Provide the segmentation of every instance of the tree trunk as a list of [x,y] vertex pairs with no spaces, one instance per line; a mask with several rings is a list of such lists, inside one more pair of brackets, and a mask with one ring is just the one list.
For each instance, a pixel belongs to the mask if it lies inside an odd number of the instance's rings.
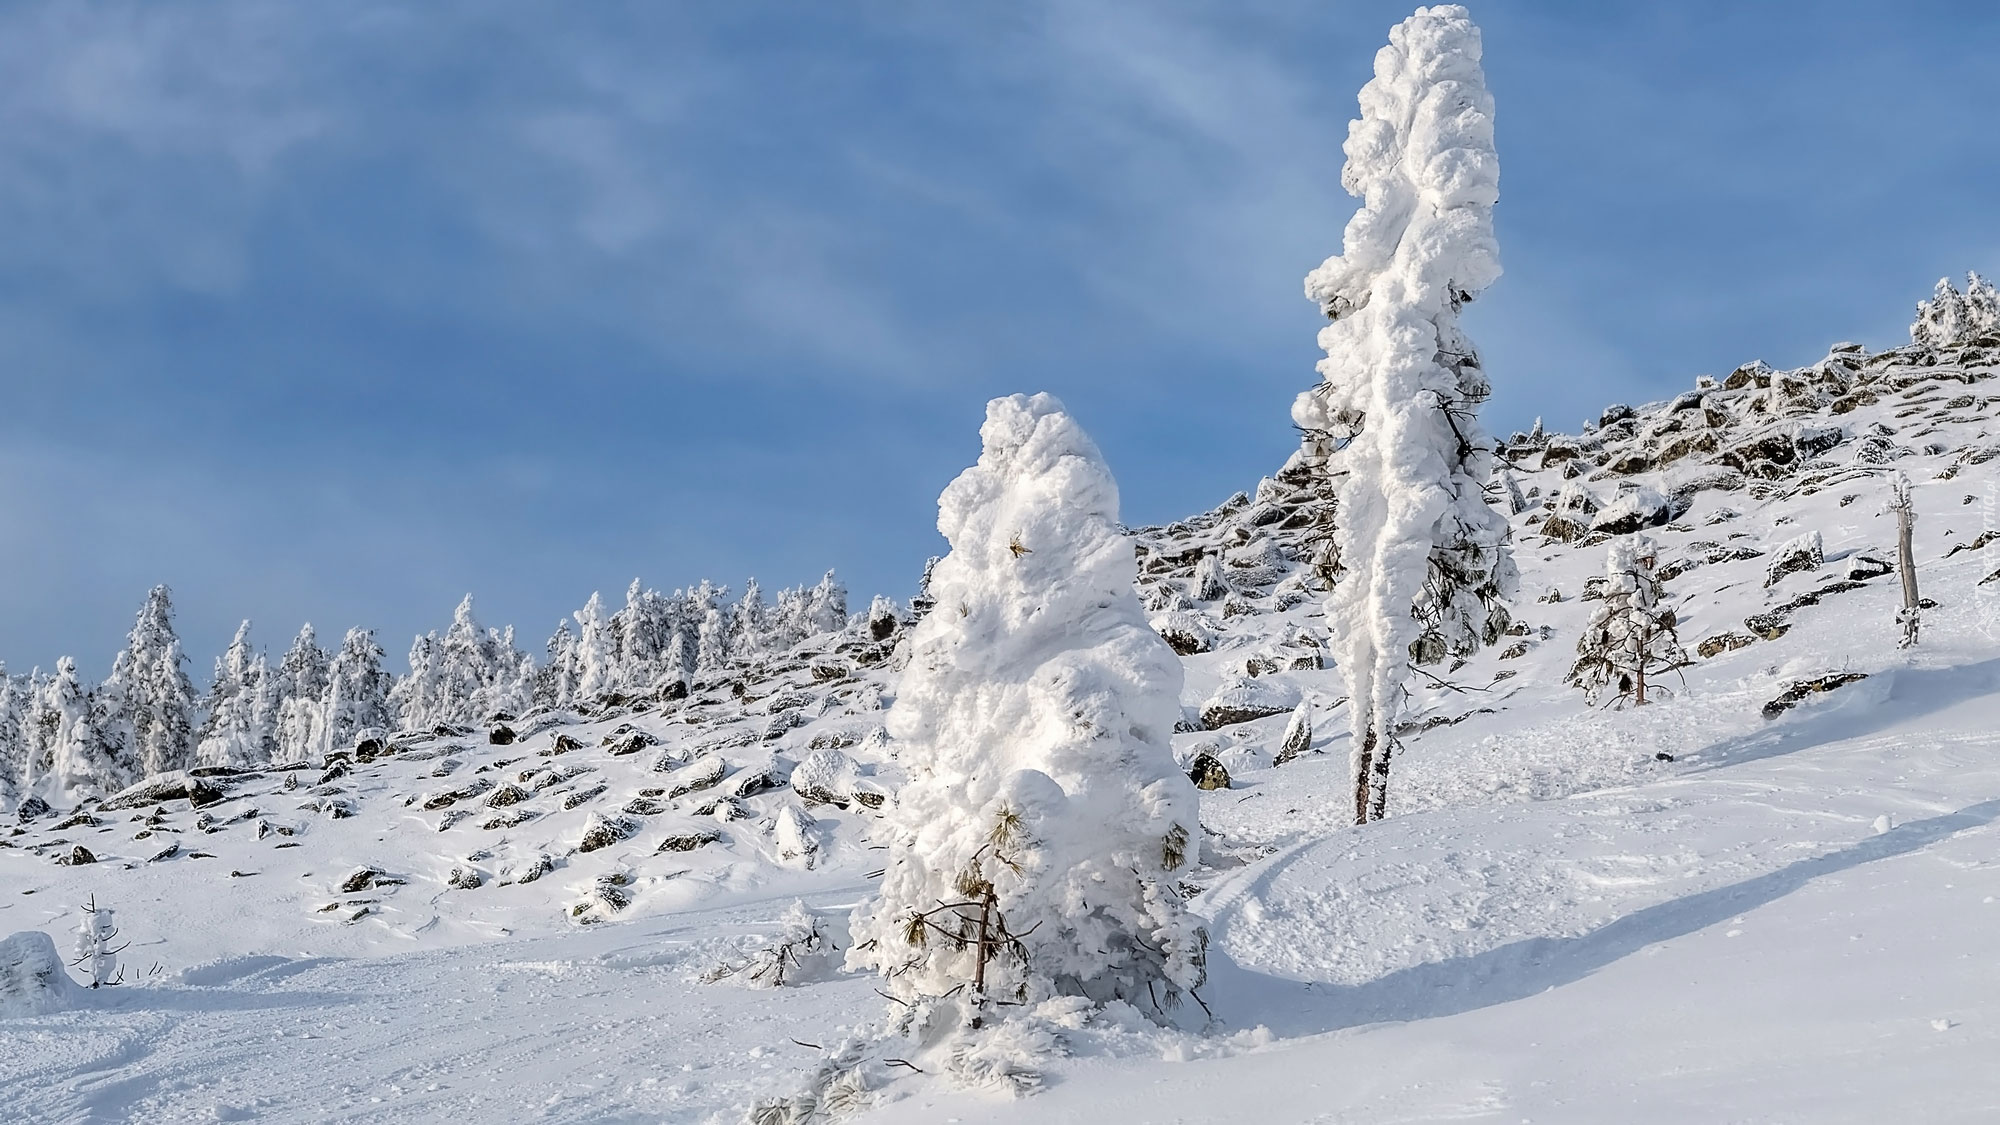
[[1363,736],[1363,741],[1355,765],[1354,775],[1355,825],[1365,825],[1369,819],[1371,778],[1374,767],[1374,756],[1377,739],[1371,716]]
[[1904,605],[1905,609],[1915,609],[1920,601],[1914,564],[1912,538],[1913,512],[1907,508],[1899,508],[1896,513],[1898,524],[1898,561],[1902,584]]
[[1376,741],[1373,769],[1370,819],[1378,821],[1386,817],[1386,800],[1391,760],[1395,744],[1393,738],[1386,735]]
[[1639,631],[1638,658],[1635,662],[1634,682],[1635,686],[1635,707],[1647,704],[1645,671],[1650,643],[1649,633],[1642,626]]

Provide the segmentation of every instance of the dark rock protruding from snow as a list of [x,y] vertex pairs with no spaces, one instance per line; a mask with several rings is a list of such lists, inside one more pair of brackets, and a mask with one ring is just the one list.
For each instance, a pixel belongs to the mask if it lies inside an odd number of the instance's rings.
[[1812,695],[1831,691],[1866,678],[1867,673],[1851,672],[1839,672],[1810,679],[1793,681],[1779,696],[1763,705],[1762,714],[1765,719],[1773,719],[1796,706]]
[[1188,769],[1188,777],[1198,788],[1206,791],[1230,788],[1231,781],[1228,771],[1221,761],[1213,755],[1205,752],[1196,757]]

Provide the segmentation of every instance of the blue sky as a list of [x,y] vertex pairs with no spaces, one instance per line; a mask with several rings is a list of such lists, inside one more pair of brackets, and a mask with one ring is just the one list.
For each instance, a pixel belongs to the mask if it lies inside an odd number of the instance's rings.
[[[1290,446],[1287,404],[1313,377],[1315,317],[1299,278],[1337,245],[1353,201],[1339,191],[1340,143],[1373,54],[1405,6],[1356,2],[534,4],[14,2],[0,11],[0,656],[16,672],[68,653],[101,675],[150,584],[170,582],[199,675],[243,616],[275,650],[308,618],[324,633],[365,624],[396,657],[471,590],[487,623],[515,622],[533,647],[593,590],[758,577],[768,591],[837,568],[855,592],[907,595],[935,537],[934,496],[975,454],[983,401],[996,394],[1049,389],[1065,399],[1103,446],[1122,484],[1127,522],[1163,521],[1207,507],[1280,465]],[[1656,398],[1751,358],[1801,365],[1841,338],[1890,347],[1940,274],[2000,270],[1999,150],[1991,142],[2000,10],[1986,4],[1571,3],[1476,4],[1499,113],[1503,278],[1470,317],[1497,389],[1488,425],[1572,427],[1608,402]]]

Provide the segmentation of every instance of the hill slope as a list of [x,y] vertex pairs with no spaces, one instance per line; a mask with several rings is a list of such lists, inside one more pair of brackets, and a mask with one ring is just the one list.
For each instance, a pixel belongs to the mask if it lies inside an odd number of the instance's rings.
[[[1662,404],[1610,410],[1586,435],[1516,435],[1495,500],[1511,508],[1524,584],[1514,636],[1415,694],[1386,824],[1348,828],[1342,680],[1326,663],[1318,548],[1330,517],[1319,484],[1288,471],[1200,517],[1133,533],[1154,624],[1186,654],[1182,759],[1213,756],[1233,783],[1203,796],[1203,862],[1184,889],[1213,926],[1215,1034],[1161,1032],[1107,1018],[1074,1029],[1050,1091],[1027,1104],[989,1104],[903,1076],[882,1119],[1389,1120],[1984,1119],[2000,1104],[2000,1084],[1974,1062],[1995,1053],[2000,989],[1982,958],[2000,907],[2000,747],[1994,729],[2000,597],[1992,393],[2000,339],[1868,355],[1847,345],[1794,373],[1752,365]],[[751,956],[794,898],[804,898],[839,944],[841,911],[873,877],[869,810],[900,778],[878,722],[895,685],[894,630],[856,630],[678,702],[516,723],[510,746],[481,730],[407,735],[318,768],[205,778],[195,795],[29,821],[0,841],[0,930],[69,930],[86,894],[118,906],[138,980],[69,1013],[11,1019],[0,1049],[0,1085],[37,1119],[697,1119],[789,1082],[821,1044],[874,1015],[870,982],[817,969],[779,992],[700,980]],[[1609,537],[1641,527],[1657,539],[1692,664],[1646,709],[1594,709],[1563,682]],[[1919,572],[1933,608],[1919,649],[1896,650],[1897,578],[1869,560],[1892,558],[1885,476],[1898,468],[1917,480]],[[1291,709],[1303,700],[1315,720],[1314,754],[1273,766]],[[1772,578],[1786,543],[1817,532],[1819,561]],[[1766,719],[1766,706],[1800,684],[1834,688]],[[62,866],[81,844],[96,862]]]

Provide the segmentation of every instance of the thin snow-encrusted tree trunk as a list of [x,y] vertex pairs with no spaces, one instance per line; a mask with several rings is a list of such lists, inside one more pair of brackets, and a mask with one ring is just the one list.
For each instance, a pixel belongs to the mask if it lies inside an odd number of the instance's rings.
[[1899,647],[1909,648],[1917,645],[1920,626],[1920,599],[1914,562],[1913,541],[1914,510],[1912,488],[1908,477],[1898,471],[1892,483],[1891,508],[1896,517],[1898,536],[1898,562],[1903,594],[1903,608],[1897,617],[1903,629]]
[[1335,545],[1343,574],[1327,603],[1349,685],[1356,823],[1379,818],[1386,812],[1387,787],[1409,666],[1462,657],[1496,640],[1509,622],[1504,604],[1516,583],[1504,517],[1487,505],[1484,487],[1495,466],[1475,413],[1490,391],[1474,348],[1457,327],[1459,310],[1500,275],[1491,212],[1498,195],[1498,159],[1493,145],[1492,100],[1484,85],[1479,32],[1461,6],[1423,8],[1393,30],[1360,97],[1361,117],[1350,126],[1342,185],[1364,202],[1345,231],[1343,250],[1308,275],[1305,290],[1332,322],[1320,332],[1322,383],[1296,401],[1292,416],[1305,436],[1298,459],[1339,480]]

